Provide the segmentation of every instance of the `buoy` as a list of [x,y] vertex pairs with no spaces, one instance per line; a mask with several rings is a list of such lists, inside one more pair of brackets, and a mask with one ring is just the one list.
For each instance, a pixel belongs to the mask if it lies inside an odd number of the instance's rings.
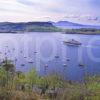
[[4,46],[7,47],[8,49],[8,46]]
[[69,57],[68,59],[67,57],[67,61],[70,61]]
[[10,53],[10,50],[7,51]]
[[27,63],[35,63],[31,61],[30,61]]
[[7,53],[4,54],[7,55]]
[[15,58],[15,61],[17,61],[17,58]]
[[15,49],[16,48],[13,48],[13,52]]
[[23,51],[20,51],[20,53],[23,53]]

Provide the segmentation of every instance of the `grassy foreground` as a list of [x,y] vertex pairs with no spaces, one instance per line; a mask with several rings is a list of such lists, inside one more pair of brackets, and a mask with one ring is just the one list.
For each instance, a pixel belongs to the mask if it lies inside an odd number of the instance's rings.
[[31,69],[29,72],[25,73],[20,72],[15,70],[15,66],[9,61],[3,61],[2,63],[1,61],[0,72],[0,100],[100,100],[100,77],[99,75],[91,76],[87,76],[84,81],[83,83],[74,82],[65,80],[61,76],[56,74],[52,74],[42,77],[39,76],[35,70],[36,69]]

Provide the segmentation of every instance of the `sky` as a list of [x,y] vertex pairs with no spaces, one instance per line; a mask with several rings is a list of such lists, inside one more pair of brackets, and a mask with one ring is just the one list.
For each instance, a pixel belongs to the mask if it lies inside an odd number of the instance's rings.
[[37,21],[61,21],[59,20],[75,22],[85,24],[91,24],[100,25],[100,0],[0,0],[0,22],[20,22]]

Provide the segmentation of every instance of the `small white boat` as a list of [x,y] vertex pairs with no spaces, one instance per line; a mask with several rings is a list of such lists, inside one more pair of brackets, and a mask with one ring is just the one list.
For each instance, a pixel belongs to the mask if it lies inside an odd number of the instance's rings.
[[36,54],[37,52],[38,51],[33,52]]
[[83,63],[79,63],[79,67],[85,67],[85,65]]
[[25,64],[21,64],[21,66],[25,66]]
[[55,58],[59,58],[58,54],[57,56],[56,54]]
[[30,64],[35,62],[32,61],[27,62],[30,63]]
[[70,61],[70,59],[68,58],[65,60]]
[[47,68],[49,66],[47,64],[43,67]]
[[80,42],[73,39],[66,41],[64,41],[65,44],[73,46],[79,46],[83,44],[81,43]]
[[26,56],[23,58],[28,58]]
[[67,64],[63,64],[64,67],[67,67]]

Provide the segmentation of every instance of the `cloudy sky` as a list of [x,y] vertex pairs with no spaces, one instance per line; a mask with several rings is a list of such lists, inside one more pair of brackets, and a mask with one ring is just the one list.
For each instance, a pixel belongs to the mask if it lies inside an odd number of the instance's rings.
[[54,21],[65,20],[75,22],[86,24],[94,24],[99,25],[100,23],[100,0],[0,0],[0,22],[9,21],[15,22],[19,22],[26,21],[24,22],[31,21]]

